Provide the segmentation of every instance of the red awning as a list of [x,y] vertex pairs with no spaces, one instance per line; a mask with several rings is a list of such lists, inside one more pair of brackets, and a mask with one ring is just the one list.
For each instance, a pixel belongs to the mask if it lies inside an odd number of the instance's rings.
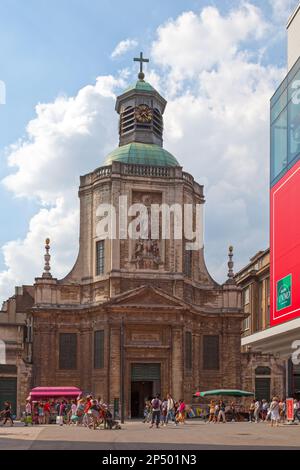
[[76,398],[82,394],[82,392],[79,388],[75,387],[36,387],[30,392],[30,396],[31,400],[35,399],[36,398],[42,398],[63,397],[76,397]]

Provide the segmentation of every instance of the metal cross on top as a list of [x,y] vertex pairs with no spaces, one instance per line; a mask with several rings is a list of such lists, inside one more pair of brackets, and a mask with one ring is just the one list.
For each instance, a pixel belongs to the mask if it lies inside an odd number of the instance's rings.
[[140,80],[144,80],[145,76],[144,72],[143,71],[143,63],[149,63],[149,59],[147,59],[143,58],[143,52],[141,52],[139,58],[134,58],[133,60],[140,63],[140,72],[138,76],[138,77]]

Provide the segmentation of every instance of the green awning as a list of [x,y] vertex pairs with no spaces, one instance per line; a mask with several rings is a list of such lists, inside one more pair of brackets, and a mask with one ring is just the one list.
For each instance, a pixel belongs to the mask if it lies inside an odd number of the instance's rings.
[[196,392],[193,397],[199,397],[218,396],[222,396],[243,397],[249,397],[254,396],[254,393],[240,390],[228,389],[217,389],[219,390],[215,390],[200,392]]

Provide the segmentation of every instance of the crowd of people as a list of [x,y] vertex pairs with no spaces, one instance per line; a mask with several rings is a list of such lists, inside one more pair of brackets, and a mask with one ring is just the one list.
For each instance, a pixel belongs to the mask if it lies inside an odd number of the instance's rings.
[[101,398],[95,399],[91,394],[86,397],[81,397],[72,400],[58,399],[39,401],[40,402],[27,400],[23,419],[25,426],[34,425],[50,424],[54,422],[60,426],[67,425],[85,426],[94,429],[99,429],[102,424],[107,428],[111,429],[113,428],[118,429],[120,426],[118,422],[114,420],[107,404]]
[[[55,423],[61,426],[66,425],[86,426],[92,429],[99,429],[101,425],[110,429],[121,429],[118,421],[114,420],[108,405],[101,398],[95,399],[92,395],[88,396],[70,400],[60,399],[36,401],[27,400],[22,420],[26,426],[31,425],[42,425]],[[205,410],[203,416],[208,424],[213,424],[248,420],[249,423],[269,422],[273,426],[278,426],[286,421],[286,400],[274,397],[270,402],[266,400],[253,399],[248,407],[241,406],[232,401],[228,406],[223,400],[211,401],[208,406],[204,406]],[[165,398],[161,399],[159,394],[145,401],[143,422],[149,424],[151,428],[165,427],[170,423],[176,426],[185,423],[186,418],[194,415],[193,408],[186,404],[183,399],[176,401],[169,393]],[[0,412],[0,422],[2,426],[7,424],[14,425],[12,406],[10,402],[6,401],[3,408]],[[300,421],[300,400],[294,399],[294,420]]]
[[[285,399],[280,399],[274,396],[271,401],[254,399],[251,402],[248,411],[232,402],[228,408],[223,401],[215,402],[211,400],[209,407],[209,414],[208,423],[226,423],[228,420],[233,421],[244,421],[247,416],[249,423],[270,422],[271,426],[278,426],[286,421],[286,403]],[[300,402],[296,398],[294,401],[294,420],[300,420]]]
[[170,394],[168,394],[167,397],[162,400],[160,399],[160,395],[156,395],[152,400],[151,398],[146,400],[144,410],[144,423],[150,423],[150,428],[153,428],[154,423],[158,429],[160,426],[167,426],[170,421],[174,423],[175,427],[176,425],[185,423],[187,407],[183,399],[180,399],[178,402],[174,400]]

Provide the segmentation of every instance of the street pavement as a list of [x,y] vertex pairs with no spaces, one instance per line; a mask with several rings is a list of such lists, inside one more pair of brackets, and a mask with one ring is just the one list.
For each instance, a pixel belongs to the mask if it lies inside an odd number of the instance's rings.
[[118,450],[203,450],[226,449],[230,450],[249,449],[265,449],[300,450],[300,426],[294,425],[282,425],[275,429],[264,423],[246,423],[206,424],[197,420],[192,420],[183,425],[176,427],[172,424],[165,428],[149,429],[149,425],[136,421],[128,421],[123,425],[121,430],[92,430],[84,427],[68,426],[60,427],[56,425],[27,427],[18,422],[14,427],[0,427],[0,450]]

